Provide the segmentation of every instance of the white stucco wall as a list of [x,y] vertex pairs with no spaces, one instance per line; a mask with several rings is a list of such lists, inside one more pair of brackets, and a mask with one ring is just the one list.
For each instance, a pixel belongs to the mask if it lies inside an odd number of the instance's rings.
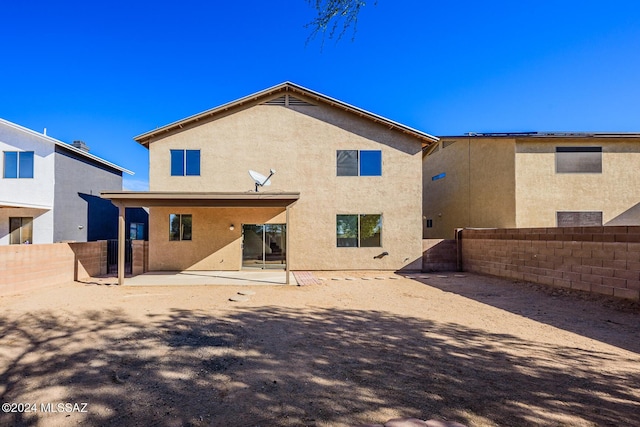
[[53,210],[22,208],[0,208],[0,246],[10,244],[9,233],[9,218],[14,217],[29,217],[33,218],[33,239],[31,243],[38,244],[53,243]]
[[54,196],[54,144],[42,140],[38,136],[14,126],[4,121],[0,121],[0,170],[4,171],[4,151],[34,151],[34,178],[15,178],[7,179],[3,178],[4,172],[0,173],[0,244],[9,244],[9,217],[33,217],[33,237],[34,243],[51,243],[53,236],[53,217],[52,212]]
[[[0,152],[11,151],[34,151],[34,178],[27,178],[9,179],[1,178],[0,193],[0,206],[16,206],[51,209],[53,205],[54,185],[54,144],[41,140],[37,136],[26,133],[3,122],[0,122]],[[2,154],[2,167],[4,171],[4,154]]]

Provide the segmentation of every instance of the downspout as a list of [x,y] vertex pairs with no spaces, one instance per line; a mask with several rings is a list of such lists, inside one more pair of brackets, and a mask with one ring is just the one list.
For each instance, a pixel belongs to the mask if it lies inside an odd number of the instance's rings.
[[460,228],[456,230],[455,235],[457,255],[456,258],[457,263],[456,267],[457,271],[461,272],[463,271],[462,248],[462,233],[464,229]]

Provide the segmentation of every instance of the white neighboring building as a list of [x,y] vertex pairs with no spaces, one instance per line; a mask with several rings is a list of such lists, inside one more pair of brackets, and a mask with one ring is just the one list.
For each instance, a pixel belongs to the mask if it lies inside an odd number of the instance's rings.
[[122,190],[122,174],[132,172],[90,154],[87,147],[79,141],[71,145],[7,121],[0,118],[0,245],[32,243],[37,244],[65,241],[79,241],[96,240],[114,237],[117,229],[117,209],[111,204],[104,204],[98,196],[102,190]]

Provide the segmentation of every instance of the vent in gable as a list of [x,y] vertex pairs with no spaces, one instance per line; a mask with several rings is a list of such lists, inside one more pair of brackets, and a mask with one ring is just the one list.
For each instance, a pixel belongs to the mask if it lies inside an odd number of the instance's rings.
[[294,106],[314,106],[314,105],[308,102],[292,96],[288,95],[289,99],[289,104],[287,105]]
[[286,104],[286,95],[280,97],[272,99],[263,103],[263,105],[276,105],[285,106]]
[[262,105],[267,105],[288,106],[313,106],[315,105],[308,102],[287,94],[280,97],[272,99],[263,103]]

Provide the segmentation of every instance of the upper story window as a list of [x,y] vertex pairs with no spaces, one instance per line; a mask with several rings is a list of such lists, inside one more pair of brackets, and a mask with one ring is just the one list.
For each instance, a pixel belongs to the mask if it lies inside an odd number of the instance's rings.
[[200,176],[200,150],[170,150],[171,156],[171,176]]
[[556,147],[556,173],[602,173],[602,147]]
[[34,178],[34,151],[24,151],[20,152],[16,151],[4,151],[4,159],[3,178]]
[[382,176],[382,158],[380,150],[337,150],[337,176]]

